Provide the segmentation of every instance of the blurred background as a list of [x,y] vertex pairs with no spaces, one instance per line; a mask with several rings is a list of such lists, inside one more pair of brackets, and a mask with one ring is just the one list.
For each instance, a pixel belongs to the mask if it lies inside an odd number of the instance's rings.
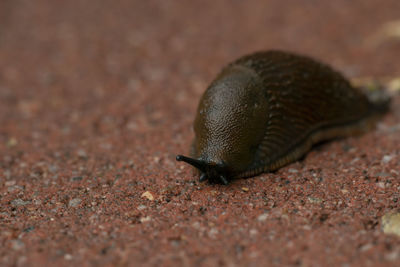
[[[105,121],[135,130],[140,134],[148,120],[166,126],[163,115],[173,117],[179,120],[192,119],[198,98],[223,65],[245,54],[260,50],[275,49],[287,50],[311,56],[331,65],[349,77],[380,77],[398,75],[400,71],[398,62],[400,46],[400,2],[396,0],[322,1],[193,1],[104,1],[1,0],[0,5],[0,116],[3,129],[0,135],[3,144],[12,136],[4,127],[13,127],[23,119],[41,118],[32,125],[34,129],[42,125],[47,130],[62,129],[66,132],[81,126],[83,114],[92,124],[90,135],[94,134],[97,128],[107,128]],[[20,129],[27,129],[27,123],[33,123],[25,120]],[[83,134],[88,131],[86,125],[79,131]],[[183,116],[188,110],[190,117]]]

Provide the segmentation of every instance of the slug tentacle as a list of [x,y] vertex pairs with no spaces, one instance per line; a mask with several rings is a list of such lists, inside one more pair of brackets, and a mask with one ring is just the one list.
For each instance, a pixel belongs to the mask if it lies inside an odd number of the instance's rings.
[[208,180],[211,182],[220,182],[224,184],[228,184],[228,180],[226,176],[227,172],[227,171],[224,164],[223,163],[207,162],[206,161],[192,158],[181,155],[177,155],[176,158],[177,161],[183,161],[193,166],[199,170],[201,174],[200,175],[199,181],[202,182],[206,180]]
[[195,159],[181,155],[177,155],[176,158],[177,161],[183,161],[195,167],[200,170],[200,171],[204,173],[206,169],[206,166],[205,162]]
[[200,181],[220,182],[226,185],[231,178],[248,177],[275,170],[304,156],[315,143],[334,138],[358,134],[372,127],[377,117],[388,110],[390,99],[382,90],[372,93],[367,93],[353,86],[342,75],[326,65],[307,57],[279,51],[265,51],[242,57],[225,67],[204,93],[200,101],[194,125],[195,137],[192,148],[192,158],[178,155],[176,159],[187,163],[200,170]]

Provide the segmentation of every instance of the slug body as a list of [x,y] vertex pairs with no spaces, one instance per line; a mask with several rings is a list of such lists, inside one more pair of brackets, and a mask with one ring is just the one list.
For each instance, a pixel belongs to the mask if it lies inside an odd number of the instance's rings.
[[388,99],[371,101],[361,90],[353,87],[342,75],[325,65],[306,57],[278,51],[268,51],[256,53],[242,57],[225,67],[204,93],[199,104],[194,124],[195,138],[192,145],[191,158],[177,155],[177,160],[189,163],[200,171],[200,181],[207,180],[227,184],[230,179],[241,177],[248,177],[275,170],[302,157],[315,143],[337,137],[352,135],[364,131],[373,116],[387,110]]

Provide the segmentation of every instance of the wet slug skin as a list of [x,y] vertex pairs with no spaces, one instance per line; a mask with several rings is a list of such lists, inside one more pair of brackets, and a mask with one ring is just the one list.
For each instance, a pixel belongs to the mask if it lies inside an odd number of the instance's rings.
[[176,159],[188,163],[200,171],[200,180],[226,184],[233,178],[248,177],[275,170],[304,156],[311,148],[313,144],[329,139],[357,134],[370,128],[375,118],[388,109],[389,99],[385,96],[372,100],[361,90],[352,86],[342,75],[326,65],[307,57],[280,51],[266,51],[244,56],[226,66],[210,85],[201,98],[194,123],[195,137],[192,146],[191,158],[179,154]]

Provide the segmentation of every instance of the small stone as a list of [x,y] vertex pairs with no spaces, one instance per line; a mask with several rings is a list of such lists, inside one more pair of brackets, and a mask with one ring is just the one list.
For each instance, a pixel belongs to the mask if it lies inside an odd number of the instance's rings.
[[18,143],[17,139],[15,137],[11,137],[7,142],[7,146],[9,147],[13,147],[17,145]]
[[399,172],[397,170],[393,169],[392,170],[391,168],[390,173],[395,175],[399,175]]
[[382,163],[387,163],[391,161],[395,156],[393,155],[385,155],[382,159]]
[[268,218],[268,214],[266,213],[259,215],[257,219],[259,222],[263,222],[264,221]]
[[384,255],[384,258],[389,261],[394,261],[400,258],[400,254],[398,250],[395,250],[389,253]]
[[7,189],[8,192],[12,192],[20,190],[23,190],[23,187],[16,185],[12,186],[9,186]]
[[151,217],[149,216],[145,216],[147,217],[142,217],[139,219],[141,223],[147,222],[151,221]]
[[396,92],[400,92],[400,77],[398,77],[393,79],[388,83],[388,87],[389,91]]
[[65,260],[72,260],[72,258],[73,258],[71,254],[65,254],[64,257]]
[[219,232],[216,228],[212,228],[209,232],[210,233],[208,233],[211,238],[216,238],[216,237]]
[[292,173],[296,173],[300,172],[296,169],[291,168],[287,170],[289,171],[287,172]]
[[310,202],[314,204],[318,204],[323,202],[323,200],[319,198],[313,197],[308,197],[309,202]]
[[400,212],[387,212],[382,218],[382,229],[384,233],[389,234],[396,234],[394,235],[400,236]]
[[15,180],[9,180],[11,181],[6,181],[5,184],[5,186],[13,186],[17,183],[16,182]]
[[81,159],[86,159],[87,158],[87,154],[85,150],[81,149],[80,148],[77,152],[78,157],[83,158]]
[[368,243],[360,247],[360,251],[363,252],[370,250],[373,246],[371,243]]
[[257,229],[250,229],[249,233],[251,237],[252,236],[256,236],[258,233]]
[[21,199],[16,199],[12,201],[11,200],[11,205],[14,206],[22,206],[32,203],[29,201],[25,201]]
[[57,165],[53,164],[52,164],[48,166],[48,170],[53,174],[56,173],[59,169]]
[[140,205],[136,208],[139,210],[143,210],[147,208],[145,205]]
[[81,176],[74,176],[76,177],[72,177],[71,180],[74,181],[80,181],[84,178]]
[[144,192],[141,196],[142,198],[146,198],[151,201],[155,200],[154,199],[154,196],[148,191]]
[[200,223],[196,221],[196,223],[195,221],[192,225],[192,227],[196,229],[200,229],[201,228],[201,224]]
[[379,182],[378,181],[377,186],[383,189],[385,188],[385,183],[383,182]]
[[242,191],[247,192],[249,191],[249,188],[247,187],[242,187],[242,189],[241,187]]
[[70,200],[68,205],[70,206],[68,207],[74,207],[78,206],[81,202],[82,200],[79,198],[75,198]]

